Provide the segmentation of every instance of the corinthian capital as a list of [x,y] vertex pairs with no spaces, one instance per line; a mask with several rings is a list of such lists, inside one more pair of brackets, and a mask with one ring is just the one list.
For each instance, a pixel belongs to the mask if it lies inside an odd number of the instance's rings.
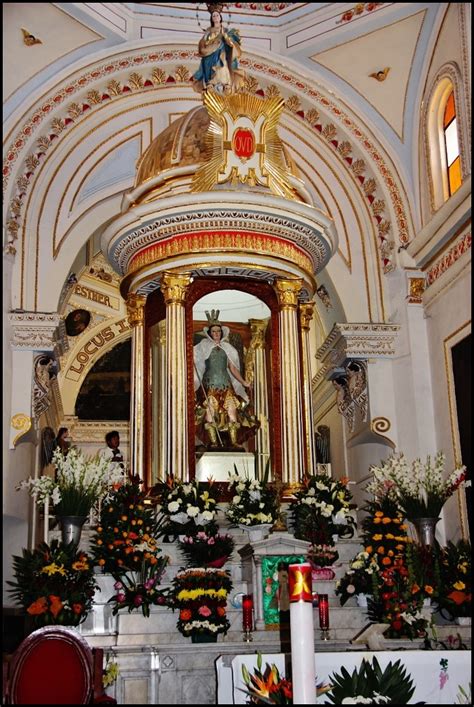
[[275,283],[275,287],[278,298],[280,309],[296,308],[298,304],[298,297],[301,291],[303,282],[301,278],[297,278],[293,279],[277,279]]
[[130,326],[135,327],[143,323],[144,317],[144,308],[146,301],[146,297],[144,296],[133,293],[129,293],[126,301],[127,313]]
[[166,305],[174,303],[179,304],[184,304],[188,287],[191,282],[191,276],[188,274],[178,274],[165,272],[161,281],[161,290],[162,290]]
[[304,330],[310,330],[310,323],[313,317],[315,302],[310,302],[308,303],[300,304],[299,307],[301,328]]

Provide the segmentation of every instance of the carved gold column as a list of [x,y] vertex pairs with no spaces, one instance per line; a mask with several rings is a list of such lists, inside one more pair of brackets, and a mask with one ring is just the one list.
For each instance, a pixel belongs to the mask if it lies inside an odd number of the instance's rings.
[[132,331],[131,380],[130,440],[130,451],[131,471],[134,475],[138,475],[140,479],[144,480],[144,462],[143,458],[144,442],[144,307],[147,297],[133,293],[129,293],[126,302],[128,318]]
[[256,436],[256,447],[257,471],[260,479],[264,473],[267,462],[270,458],[268,406],[268,397],[266,367],[265,335],[269,320],[250,319],[249,324],[252,335],[247,356],[251,353],[248,370],[246,364],[246,380],[253,380],[254,400],[254,406],[255,414],[260,423]]
[[166,350],[167,372],[167,472],[172,474],[176,480],[188,480],[188,454],[187,405],[186,387],[187,375],[184,304],[188,287],[191,281],[189,274],[178,274],[165,272],[162,277],[161,286],[166,305]]
[[302,285],[302,279],[277,279],[275,286],[280,308],[279,321],[280,346],[281,388],[282,466],[282,481],[284,485],[283,493],[287,494],[299,488],[303,473],[303,462],[302,447],[303,435],[302,422],[300,372],[300,362],[297,315],[298,298]]
[[309,337],[310,323],[312,319],[315,303],[312,302],[299,305],[300,315],[300,322],[302,338],[303,390],[303,415],[305,430],[305,443],[307,459],[307,471],[310,473],[316,473],[316,461],[314,437],[314,422],[312,396],[312,385],[310,356]]

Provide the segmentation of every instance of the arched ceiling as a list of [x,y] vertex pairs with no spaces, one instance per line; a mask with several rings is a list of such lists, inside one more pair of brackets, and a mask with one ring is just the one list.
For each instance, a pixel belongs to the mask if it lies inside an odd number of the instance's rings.
[[[11,253],[15,255],[12,306],[46,311],[56,309],[61,287],[80,248],[119,212],[122,194],[133,185],[136,160],[152,139],[174,119],[201,102],[200,96],[193,92],[189,79],[198,62],[196,48],[201,32],[196,20],[195,3],[44,3],[43,14],[24,3],[22,14],[9,2],[5,10],[9,41],[5,70],[10,79],[5,87],[4,210]],[[397,266],[397,250],[412,239],[418,220],[414,150],[419,98],[445,5],[422,3],[368,3],[356,6],[343,3],[229,3],[231,23],[242,31],[243,61],[251,90],[268,96],[277,90],[286,100],[280,133],[316,202],[334,219],[339,235],[339,251],[329,265],[325,284],[335,303],[340,298],[348,320],[384,321],[388,315],[382,275]],[[42,42],[26,47],[20,28],[25,28]],[[383,83],[367,75],[387,67],[391,69]],[[202,3],[198,21],[207,26],[207,13]],[[52,28],[70,41],[54,42]],[[47,274],[54,271],[56,284],[51,284]],[[357,299],[350,296],[355,287],[362,295]]]

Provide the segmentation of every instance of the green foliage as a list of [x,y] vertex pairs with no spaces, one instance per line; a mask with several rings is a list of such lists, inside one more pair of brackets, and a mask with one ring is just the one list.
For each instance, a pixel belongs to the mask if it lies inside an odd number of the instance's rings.
[[[399,659],[394,663],[390,662],[382,672],[376,657],[370,662],[363,658],[360,668],[355,668],[351,674],[342,666],[340,674],[334,673],[330,680],[332,687],[331,691],[326,694],[331,704],[341,704],[344,698],[361,696],[367,698],[373,698],[374,703],[381,702],[388,704],[407,704],[413,695],[415,690],[411,677],[407,672]],[[376,700],[378,696],[385,697],[389,700]]]

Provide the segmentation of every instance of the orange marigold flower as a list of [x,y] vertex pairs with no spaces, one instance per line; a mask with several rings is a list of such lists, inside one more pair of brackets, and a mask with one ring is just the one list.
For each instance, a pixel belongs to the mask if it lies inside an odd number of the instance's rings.
[[396,550],[403,550],[404,548],[403,544],[397,544],[395,547]]
[[222,617],[226,615],[226,611],[225,607],[218,606],[217,609],[217,614]]
[[370,545],[365,548],[365,552],[368,552],[366,553],[371,554],[373,551],[373,547]]
[[150,563],[153,565],[155,565],[158,561],[156,557],[151,557],[150,559]]
[[413,594],[417,593],[420,589],[419,585],[415,583],[414,583],[411,588],[411,593]]
[[34,601],[27,609],[27,612],[31,615],[40,615],[46,612],[48,608],[47,599],[43,596]]
[[387,524],[391,522],[391,518],[389,517],[384,517],[382,520],[383,524]]
[[100,525],[97,529],[97,532],[100,533],[101,533],[103,529]]
[[400,524],[399,528],[403,530],[406,530],[407,528],[406,524]]
[[383,517],[383,512],[381,511],[376,511],[375,513],[375,517]]
[[381,522],[381,518],[379,517],[375,517],[373,520],[374,524],[379,524]]
[[105,559],[101,558],[98,561],[98,565],[101,566],[105,565]]
[[119,565],[123,565],[123,560],[119,558],[118,560],[117,558],[117,562]]
[[54,617],[55,619],[61,611],[63,607],[63,604],[59,596],[53,595],[49,595],[50,605],[50,611]]
[[137,522],[138,525],[142,525],[143,524],[143,520],[142,519],[138,519]]
[[382,564],[385,565],[389,565],[391,564],[391,560],[390,557],[384,557],[382,560]]
[[113,533],[118,533],[119,531],[118,527],[114,527],[113,531],[115,532]]
[[377,549],[377,553],[380,554],[384,554],[385,552],[385,548],[383,546],[379,546]]
[[401,522],[399,518],[393,518],[393,523],[398,524],[402,523]]
[[114,509],[111,505],[108,510],[109,513],[113,512]]
[[389,550],[387,554],[388,554],[391,558],[394,554],[393,550]]
[[78,571],[87,570],[89,569],[89,565],[87,562],[82,559],[77,561],[72,564],[72,569]]
[[72,608],[73,612],[77,615],[79,615],[82,613],[83,609],[83,605],[80,603],[74,603],[72,604]]
[[102,539],[97,539],[97,541],[96,541],[98,545],[102,545],[103,543]]
[[424,591],[428,594],[430,595],[433,594],[434,590],[434,588],[430,585],[425,585],[424,587]]
[[190,620],[192,616],[192,612],[188,609],[181,609],[180,612],[180,619],[184,621],[186,621]]
[[344,476],[339,479],[339,480],[342,485],[347,485],[349,482],[349,478],[348,476]]
[[131,522],[131,523],[133,526],[136,525],[136,521],[134,518]]
[[122,521],[127,521],[128,517],[126,515],[122,515],[121,518]]

